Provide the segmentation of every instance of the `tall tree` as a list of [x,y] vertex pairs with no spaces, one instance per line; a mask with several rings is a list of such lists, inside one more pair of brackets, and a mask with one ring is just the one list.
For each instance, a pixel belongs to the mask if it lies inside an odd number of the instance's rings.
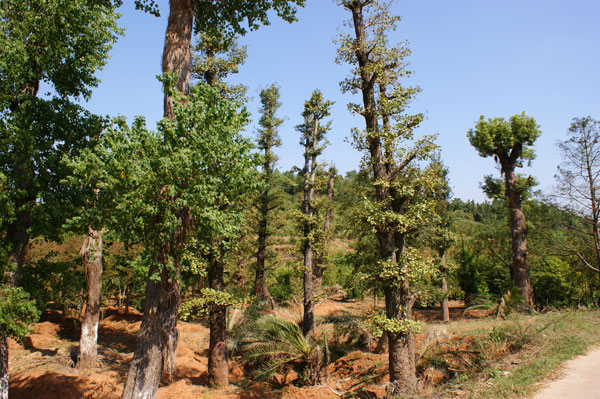
[[373,200],[365,202],[364,218],[375,233],[378,245],[377,267],[370,271],[370,275],[384,291],[386,306],[386,315],[381,328],[387,333],[389,341],[389,363],[390,379],[395,394],[413,390],[416,385],[414,358],[413,332],[419,325],[411,319],[413,306],[416,296],[411,285],[419,275],[430,270],[428,262],[421,262],[417,253],[407,247],[407,237],[427,223],[433,211],[434,201],[420,199],[427,191],[429,199],[436,180],[416,167],[416,162],[430,158],[435,147],[430,136],[415,141],[413,131],[424,118],[421,114],[412,115],[406,114],[406,110],[419,88],[403,86],[400,81],[408,75],[405,58],[410,52],[404,43],[394,47],[388,43],[387,33],[394,30],[400,18],[389,14],[390,3],[377,0],[341,0],[337,2],[352,14],[352,20],[346,25],[353,29],[353,34],[343,32],[338,41],[339,46],[337,62],[345,62],[355,66],[351,76],[341,83],[342,91],[362,94],[362,103],[348,105],[351,111],[362,116],[365,121],[365,130],[353,129],[353,139],[355,147],[365,152],[364,163],[370,170],[371,182],[374,192]]
[[[245,20],[250,30],[257,29],[261,24],[265,25],[269,24],[268,12],[273,9],[277,15],[290,22],[295,20],[295,5],[303,6],[305,0],[271,0],[256,2],[241,0],[222,2],[216,2],[209,0],[169,0],[169,12],[162,59],[163,76],[175,79],[172,83],[173,89],[164,91],[164,118],[174,119],[174,96],[187,94],[189,90],[192,66],[191,45],[193,31],[215,38],[223,38],[226,42],[233,39],[236,34],[245,34],[247,30],[242,25]],[[170,303],[172,307],[178,306],[179,302],[168,299],[170,294],[179,289],[173,280],[163,281],[161,285],[152,282],[149,275],[147,295],[151,296],[161,302]],[[168,344],[163,347],[164,367],[166,372],[171,375],[174,371],[174,359],[177,340],[177,331],[173,330],[168,335]],[[159,16],[159,10],[155,0],[135,0],[136,7]],[[167,312],[175,315],[178,309],[168,308]],[[155,317],[146,314],[145,317]]]
[[[225,2],[217,2],[210,0],[169,0],[169,12],[162,61],[162,68],[163,74],[175,73],[178,77],[175,86],[178,92],[185,94],[189,88],[192,65],[191,47],[193,31],[215,36],[219,36],[227,40],[239,35],[244,35],[248,30],[255,30],[261,25],[269,25],[269,11],[274,10],[278,16],[289,22],[295,21],[296,6],[303,6],[306,0],[270,0],[262,1],[232,0]],[[156,0],[134,0],[137,8],[158,16],[160,12]],[[164,117],[173,118],[172,103],[172,96],[165,92],[164,101]],[[247,28],[242,25],[246,22]]]
[[[90,98],[92,88],[99,84],[94,72],[104,66],[119,29],[115,26],[116,16],[112,7],[104,2],[91,2],[84,0],[69,1],[57,0],[47,2],[6,0],[0,4],[0,24],[2,52],[0,58],[0,166],[8,180],[7,187],[13,206],[14,217],[2,226],[6,243],[10,246],[9,259],[17,267],[12,280],[16,282],[25,259],[32,227],[40,233],[62,225],[62,220],[45,223],[58,214],[54,206],[57,195],[65,195],[59,181],[69,172],[60,166],[61,157],[73,155],[102,129],[101,120],[70,101],[71,98]],[[41,81],[48,83],[55,91],[52,99],[41,99],[37,97]]]
[[[478,152],[480,156],[485,157],[493,156],[495,161],[500,164],[501,173],[504,177],[504,194],[508,202],[513,260],[510,270],[512,285],[519,288],[519,293],[530,305],[533,300],[533,289],[530,278],[526,232],[526,218],[522,208],[522,195],[531,185],[526,183],[533,179],[520,179],[515,169],[523,166],[523,161],[531,162],[535,157],[535,153],[532,148],[533,144],[542,132],[534,119],[522,113],[512,116],[508,122],[503,118],[495,118],[486,120],[482,115],[475,128],[469,130],[468,137],[471,144]],[[487,188],[499,187],[488,178]]]
[[600,278],[600,197],[598,191],[600,187],[600,122],[589,117],[574,118],[568,132],[568,138],[558,144],[564,161],[558,168],[556,176],[558,184],[556,189],[555,198],[561,206],[580,216],[588,226],[588,235],[593,243],[595,256],[594,260],[585,257],[581,252],[574,249],[571,251],[589,268],[597,272]]
[[323,224],[320,233],[316,239],[316,243],[315,254],[313,264],[313,269],[314,289],[316,293],[321,292],[323,276],[328,253],[327,249],[331,236],[331,222],[333,214],[333,208],[334,186],[337,173],[337,169],[332,165],[327,172],[326,179],[326,188],[325,197],[315,209],[317,213],[324,212]]
[[179,97],[174,106],[175,120],[163,119],[158,126],[158,133],[147,131],[143,119],[139,118],[129,128],[121,118],[115,122],[115,126],[104,132],[99,146],[85,152],[77,159],[74,177],[85,184],[97,184],[99,191],[112,200],[104,202],[113,216],[110,227],[125,244],[140,243],[145,249],[144,256],[150,266],[143,317],[132,362],[123,393],[123,398],[154,398],[164,366],[164,352],[177,323],[177,312],[180,300],[179,279],[183,256],[189,249],[190,238],[210,227],[231,226],[221,221],[220,206],[252,184],[253,157],[250,153],[251,143],[238,133],[247,122],[248,113],[239,110],[238,104],[222,99],[217,91],[203,84],[193,88],[189,97]]
[[258,140],[258,147],[263,153],[261,178],[263,185],[259,200],[259,205],[256,264],[254,286],[254,293],[257,298],[270,301],[273,307],[273,301],[269,293],[267,284],[265,263],[268,237],[272,234],[268,225],[269,213],[274,209],[274,199],[272,191],[274,183],[273,174],[275,164],[278,158],[273,152],[273,148],[281,145],[278,129],[284,120],[275,116],[281,105],[280,100],[279,88],[275,85],[271,85],[260,92],[262,106],[260,110],[261,116],[259,121]]
[[[103,67],[119,31],[116,25],[117,16],[110,2],[80,0],[68,1],[64,0],[40,1],[7,0],[0,3],[0,46],[4,49],[0,54],[0,171],[6,178],[5,192],[10,205],[10,216],[0,221],[0,239],[8,254],[9,269],[5,270],[10,284],[17,285],[26,260],[30,237],[39,235],[58,240],[62,224],[70,212],[69,205],[78,201],[59,184],[70,171],[60,163],[62,158],[75,156],[81,149],[92,144],[102,128],[102,120],[75,103],[72,99],[88,99],[98,82],[95,72]],[[0,365],[2,373],[8,373],[6,340],[0,341]],[[38,98],[38,92],[42,81],[50,86],[53,93],[50,98]],[[7,379],[7,374],[3,374],[0,378]],[[0,301],[9,300],[1,296]],[[0,394],[4,398],[7,391]]]
[[[228,375],[229,375],[228,357],[226,341],[226,314],[228,301],[224,301],[225,290],[224,271],[226,258],[240,234],[239,225],[239,201],[236,202],[231,190],[228,194],[224,193],[225,200],[219,207],[220,219],[213,220],[217,225],[208,225],[201,229],[195,237],[201,253],[206,254],[208,285],[212,295],[222,300],[212,302],[209,308],[209,348],[208,365],[209,383],[213,386],[224,388],[229,385]],[[239,47],[234,37],[228,37],[220,33],[201,32],[198,38],[197,55],[194,59],[192,74],[199,82],[204,82],[218,91],[222,98],[234,101],[240,106],[245,100],[246,87],[242,85],[231,85],[226,82],[227,77],[238,72],[240,65],[244,63],[246,56],[246,47]],[[169,355],[174,356],[175,348],[169,349]]]
[[304,148],[304,165],[302,172],[304,181],[303,186],[303,199],[302,204],[304,272],[304,294],[303,305],[304,309],[303,328],[302,328],[304,336],[312,335],[314,331],[313,290],[314,286],[313,275],[314,260],[315,220],[314,204],[315,194],[315,177],[317,169],[317,157],[322,154],[326,144],[325,135],[330,128],[331,122],[323,123],[323,119],[330,115],[330,109],[333,103],[324,99],[320,91],[315,90],[310,99],[305,102],[303,114],[304,123],[295,128],[301,133],[300,143]]
[[447,253],[455,241],[455,236],[451,227],[452,220],[450,212],[450,203],[451,191],[448,179],[448,170],[442,162],[438,154],[430,166],[440,175],[439,181],[441,184],[435,190],[434,196],[436,203],[436,221],[430,225],[426,232],[425,236],[427,244],[438,253],[439,273],[441,280],[441,315],[442,321],[446,323],[450,321],[448,290],[448,272]]

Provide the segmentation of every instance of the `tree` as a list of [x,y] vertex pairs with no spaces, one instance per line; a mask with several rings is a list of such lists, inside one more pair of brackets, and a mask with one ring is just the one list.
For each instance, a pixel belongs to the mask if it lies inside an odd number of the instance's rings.
[[302,329],[304,336],[312,335],[314,331],[313,292],[313,284],[315,217],[314,209],[315,189],[315,177],[317,169],[317,157],[322,154],[326,143],[325,136],[332,122],[322,123],[323,119],[330,115],[330,109],[333,103],[324,99],[320,91],[315,90],[310,99],[305,102],[303,114],[304,123],[295,127],[301,134],[300,143],[304,148],[304,165],[302,172],[304,181],[303,186],[302,217],[303,231],[304,277],[304,296],[303,303],[304,313]]
[[[71,98],[90,98],[91,89],[99,84],[94,72],[103,67],[119,30],[115,25],[116,15],[111,7],[99,2],[57,0],[48,2],[7,0],[2,2],[0,23],[2,52],[0,63],[0,168],[8,179],[7,188],[13,207],[14,216],[2,229],[6,243],[10,247],[9,258],[16,268],[12,278],[15,284],[25,259],[32,226],[39,233],[56,234],[55,226],[61,226],[64,215],[57,215],[55,201],[64,199],[64,191],[60,186],[60,181],[69,172],[59,165],[62,157],[76,154],[79,149],[88,145],[89,140],[98,134],[102,126],[101,118],[87,112],[81,107],[71,102]],[[37,97],[41,81],[48,83],[55,90],[52,99],[41,99]]]
[[435,189],[436,210],[437,220],[431,225],[426,234],[426,240],[432,249],[436,250],[439,256],[439,272],[441,279],[441,291],[442,296],[441,305],[441,313],[442,321],[446,323],[450,321],[448,294],[448,274],[447,253],[454,243],[455,239],[451,224],[450,205],[451,190],[449,185],[448,176],[448,169],[443,164],[438,154],[432,163],[431,167],[435,169],[439,175],[441,185]]
[[84,316],[82,321],[81,328],[79,352],[77,364],[77,368],[92,368],[96,366],[97,356],[98,325],[100,317],[100,312],[102,293],[102,237],[101,232],[90,227],[87,235],[82,245],[80,253],[83,260],[86,272],[86,278],[87,296]]
[[555,177],[558,183],[554,197],[564,210],[566,209],[581,217],[587,226],[587,232],[586,236],[590,237],[594,245],[595,258],[593,261],[586,257],[580,252],[571,247],[571,251],[589,268],[597,272],[600,278],[600,199],[598,193],[600,186],[600,123],[589,116],[581,118],[574,118],[567,133],[569,137],[558,144],[563,160]]
[[282,145],[278,133],[278,129],[284,121],[275,115],[281,104],[279,100],[279,88],[275,85],[271,85],[260,92],[262,106],[260,110],[261,116],[259,123],[258,137],[257,141],[259,150],[263,151],[262,173],[261,178],[263,185],[259,200],[259,206],[256,265],[254,287],[254,295],[258,298],[270,301],[273,307],[273,301],[268,290],[265,265],[267,242],[271,232],[268,226],[269,214],[274,208],[274,200],[272,192],[274,183],[273,178],[273,172],[277,157],[273,152],[273,148]]
[[[192,31],[197,32],[212,38],[222,38],[225,43],[230,43],[237,34],[245,34],[246,30],[241,24],[246,21],[250,30],[256,29],[262,24],[269,24],[268,11],[272,9],[281,17],[290,22],[295,20],[295,5],[302,6],[305,0],[271,0],[256,2],[241,0],[222,2],[215,2],[208,0],[169,0],[169,12],[162,59],[162,66],[163,76],[174,77],[173,90],[164,90],[164,118],[174,119],[174,95],[185,95],[189,92],[192,64],[191,47]],[[169,344],[164,347],[165,370],[169,375],[174,373],[174,359],[177,340],[177,331],[170,331]],[[158,16],[159,10],[155,0],[135,0],[137,8]],[[156,292],[148,293],[155,297],[164,296],[164,301],[168,302],[169,293],[176,289],[171,283],[163,282],[162,288],[154,284]],[[174,314],[178,311],[172,309],[168,311]],[[172,307],[179,303],[171,302]],[[154,285],[148,280],[148,286]]]
[[[512,285],[519,288],[519,293],[529,305],[533,300],[533,288],[530,281],[528,254],[526,236],[526,219],[522,207],[522,196],[533,184],[532,178],[523,179],[516,173],[515,168],[523,166],[523,161],[532,161],[535,157],[532,145],[541,133],[537,124],[533,118],[523,114],[512,116],[508,122],[503,118],[496,118],[485,120],[482,115],[475,128],[469,130],[468,137],[471,144],[478,152],[480,156],[485,157],[493,156],[495,161],[500,164],[501,173],[504,177],[504,194],[508,202],[513,260],[510,270]],[[487,187],[490,192],[497,191],[500,186],[487,177]]]
[[322,287],[323,274],[325,270],[325,266],[328,252],[327,249],[331,234],[331,221],[333,213],[333,208],[334,186],[337,173],[337,169],[332,165],[327,172],[326,177],[327,186],[325,196],[315,208],[317,215],[317,221],[322,216],[318,213],[325,213],[323,220],[323,224],[321,229],[316,231],[317,235],[315,242],[315,253],[313,267],[314,291],[318,293],[321,291]]
[[[0,3],[0,44],[3,50],[0,56],[0,171],[6,178],[6,194],[10,210],[10,216],[0,221],[2,246],[6,249],[10,267],[4,270],[11,285],[17,286],[25,262],[30,237],[39,235],[58,240],[64,221],[72,210],[69,206],[79,200],[61,186],[61,180],[71,172],[60,161],[65,157],[75,156],[82,149],[93,143],[103,126],[102,118],[91,114],[75,103],[73,99],[88,99],[98,82],[95,72],[104,66],[110,50],[120,31],[116,25],[117,15],[109,2],[78,0],[27,1],[7,0]],[[38,98],[38,92],[42,81],[50,86],[54,94],[48,98]],[[0,354],[7,354],[6,341],[2,340]],[[1,365],[8,360],[0,356]],[[1,397],[6,397],[7,392],[0,392]],[[0,367],[4,373],[8,368]]]
[[175,119],[164,119],[158,123],[158,133],[147,131],[143,118],[138,118],[129,128],[123,119],[117,119],[112,127],[104,132],[99,146],[82,154],[77,160],[76,177],[84,184],[97,185],[99,192],[112,199],[106,202],[114,218],[110,227],[126,245],[141,244],[149,267],[144,313],[132,362],[123,393],[124,398],[154,398],[165,363],[164,353],[176,328],[180,298],[179,277],[184,256],[188,252],[191,238],[196,238],[199,231],[231,227],[220,211],[222,205],[232,201],[231,197],[252,184],[253,157],[250,153],[251,143],[240,135],[239,131],[247,123],[248,113],[239,110],[238,105],[222,98],[216,90],[204,85],[198,85],[192,89],[189,97],[178,97],[174,107]]
[[[243,186],[235,188],[223,186],[223,203],[219,205],[215,218],[201,229],[197,230],[196,239],[196,250],[204,256],[207,263],[208,290],[204,290],[204,295],[214,298],[209,307],[209,325],[210,329],[208,365],[209,383],[214,386],[224,388],[229,385],[228,375],[229,371],[226,338],[227,328],[226,323],[227,305],[231,304],[231,299],[225,291],[224,273],[226,256],[233,250],[241,232],[240,197],[243,192]],[[245,99],[246,86],[241,85],[229,85],[225,80],[229,75],[237,73],[246,56],[245,47],[239,48],[234,37],[227,37],[222,34],[201,32],[197,48],[200,54],[196,57],[193,73],[198,79],[216,89],[222,98],[231,100],[240,106]],[[168,352],[172,357],[175,352],[174,348]]]
[[[256,2],[249,2],[245,0],[236,0],[224,2],[216,2],[209,0],[169,0],[169,12],[162,61],[163,74],[175,73],[178,77],[175,87],[178,92],[185,94],[189,89],[192,65],[191,48],[192,31],[199,32],[216,37],[222,37],[226,42],[237,35],[244,35],[248,29],[255,30],[262,24],[269,25],[269,11],[274,10],[280,17],[289,22],[295,21],[295,5],[304,6],[304,0],[271,0]],[[158,16],[160,12],[155,0],[135,0],[137,8]],[[164,100],[164,116],[173,119],[172,106],[173,102],[171,94],[165,93]],[[243,21],[247,22],[248,28],[242,26]]]
[[419,325],[410,318],[416,294],[410,286],[431,270],[431,262],[426,261],[413,249],[407,247],[407,238],[429,222],[434,210],[432,191],[438,181],[429,173],[420,169],[415,163],[431,158],[435,147],[430,136],[415,140],[412,132],[423,119],[423,114],[409,115],[405,111],[420,88],[404,87],[399,81],[408,75],[405,58],[410,52],[404,43],[394,47],[389,44],[387,32],[394,30],[399,18],[389,14],[390,4],[376,0],[341,0],[337,3],[353,14],[348,26],[353,28],[353,35],[344,32],[338,40],[339,45],[337,62],[345,62],[355,66],[351,76],[341,83],[342,91],[362,94],[362,104],[349,104],[350,111],[362,116],[365,121],[365,130],[353,129],[354,146],[365,153],[364,165],[370,169],[370,183],[374,192],[372,199],[365,200],[363,216],[377,237],[378,250],[376,267],[369,271],[370,276],[383,289],[386,302],[386,315],[379,323],[388,336],[390,379],[395,394],[412,391],[416,384],[414,357],[413,332]]

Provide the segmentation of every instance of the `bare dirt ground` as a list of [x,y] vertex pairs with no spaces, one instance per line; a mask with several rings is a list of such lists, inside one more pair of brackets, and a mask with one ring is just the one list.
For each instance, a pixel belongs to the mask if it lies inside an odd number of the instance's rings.
[[[142,316],[134,310],[125,315],[124,309],[110,307],[105,309],[99,329],[99,364],[95,370],[81,371],[73,367],[76,359],[78,347],[78,322],[73,319],[63,319],[56,313],[46,313],[41,321],[33,326],[23,345],[14,342],[10,342],[10,398],[30,399],[119,399],[135,345],[136,335]],[[173,383],[159,387],[158,399],[214,398],[219,399],[318,399],[339,398],[339,392],[351,390],[360,385],[365,398],[382,398],[385,393],[387,355],[381,355],[355,350],[338,359],[329,366],[327,380],[319,387],[297,387],[290,383],[287,376],[280,376],[270,383],[258,383],[245,380],[242,368],[233,361],[231,367],[232,378],[230,388],[225,390],[214,390],[207,387],[207,363],[208,329],[201,324],[180,322],[179,326],[180,336],[176,357],[177,373]],[[372,300],[358,301],[323,300],[316,307],[316,314],[322,316],[346,313],[358,314],[372,306]],[[278,310],[278,315],[294,320],[299,320],[301,312],[300,305]],[[418,319],[430,322],[439,319],[439,310],[424,310],[415,312]],[[454,319],[462,317],[462,307],[456,302],[450,311]],[[368,383],[364,383],[366,372],[370,373]],[[417,337],[416,342],[422,341],[424,337]],[[486,314],[472,314],[475,318]]]
[[559,375],[559,378],[546,384],[534,397],[534,399],[561,399],[569,397],[579,399],[600,399],[600,346],[587,353],[565,363]]

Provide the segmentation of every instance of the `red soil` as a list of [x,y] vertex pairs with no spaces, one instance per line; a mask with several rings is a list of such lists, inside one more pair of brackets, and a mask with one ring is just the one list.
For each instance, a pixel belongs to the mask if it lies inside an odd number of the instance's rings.
[[[77,323],[71,319],[62,319],[55,313],[47,314],[44,321],[33,326],[31,334],[25,339],[24,346],[10,341],[10,397],[22,399],[119,399],[123,387],[142,315],[132,309],[126,316],[123,309],[110,307],[105,309],[99,329],[99,365],[95,370],[83,371],[73,368],[78,346]],[[231,362],[232,384],[227,390],[213,390],[207,387],[207,365],[208,329],[200,324],[181,322],[179,326],[179,341],[176,357],[177,371],[173,383],[159,387],[157,399],[182,399],[203,397],[221,399],[323,399],[340,397],[334,392],[344,392],[350,390],[362,390],[361,397],[380,398],[385,396],[384,385],[387,379],[387,356],[355,351],[339,359],[329,366],[327,377],[321,386],[300,388],[288,383],[283,389],[277,390],[276,385],[243,381],[243,371],[235,362]],[[372,306],[372,301],[339,301],[323,300],[316,305],[316,315],[340,314],[347,312],[358,314]],[[425,320],[435,320],[440,311],[417,311],[417,318]],[[276,312],[291,319],[296,319],[300,314],[299,309],[293,308]],[[432,371],[424,377],[435,381],[439,377]],[[463,310],[456,307],[451,312],[457,318]]]

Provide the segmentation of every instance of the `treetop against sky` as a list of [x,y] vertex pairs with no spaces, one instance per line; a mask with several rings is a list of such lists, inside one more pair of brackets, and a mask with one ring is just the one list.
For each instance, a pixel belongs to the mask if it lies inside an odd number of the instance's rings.
[[[423,112],[426,116],[419,133],[437,133],[444,163],[448,165],[454,196],[464,199],[482,200],[484,196],[478,185],[486,174],[495,173],[493,164],[481,158],[469,144],[466,133],[481,116],[507,118],[523,111],[534,117],[541,127],[542,133],[536,144],[537,159],[533,166],[521,171],[536,176],[543,191],[551,191],[559,158],[556,142],[564,138],[572,118],[590,115],[599,119],[600,103],[600,54],[598,50],[600,3],[596,0],[489,0],[396,0],[391,11],[402,17],[398,30],[390,35],[391,42],[407,40],[412,51],[410,68],[414,73],[406,84],[419,86],[423,89],[413,104],[411,112]],[[275,81],[280,87],[282,105],[279,114],[286,119],[280,130],[283,146],[277,151],[280,158],[278,167],[285,170],[302,164],[302,150],[298,145],[294,127],[300,123],[303,104],[313,90],[320,89],[325,97],[335,102],[332,108],[332,129],[329,135],[330,144],[321,159],[335,164],[341,173],[358,168],[361,156],[345,141],[352,127],[362,127],[360,119],[349,115],[346,104],[359,99],[340,93],[339,82],[348,75],[348,66],[335,64],[336,47],[333,42],[348,15],[332,0],[307,0],[306,7],[298,12],[298,22],[290,24],[273,17],[272,25],[246,35],[240,43],[248,46],[248,60],[231,82],[246,84],[251,98],[247,108],[252,114],[252,122],[246,133],[255,138],[259,114],[259,91]],[[162,115],[163,102],[160,83],[155,78],[159,73],[168,6],[167,0],[159,0],[161,19],[135,10],[131,0],[119,9],[123,15],[119,22],[126,34],[115,45],[108,64],[99,76],[102,81],[87,106],[91,111],[105,115],[124,115],[131,121],[135,115],[145,115],[151,128]]]

